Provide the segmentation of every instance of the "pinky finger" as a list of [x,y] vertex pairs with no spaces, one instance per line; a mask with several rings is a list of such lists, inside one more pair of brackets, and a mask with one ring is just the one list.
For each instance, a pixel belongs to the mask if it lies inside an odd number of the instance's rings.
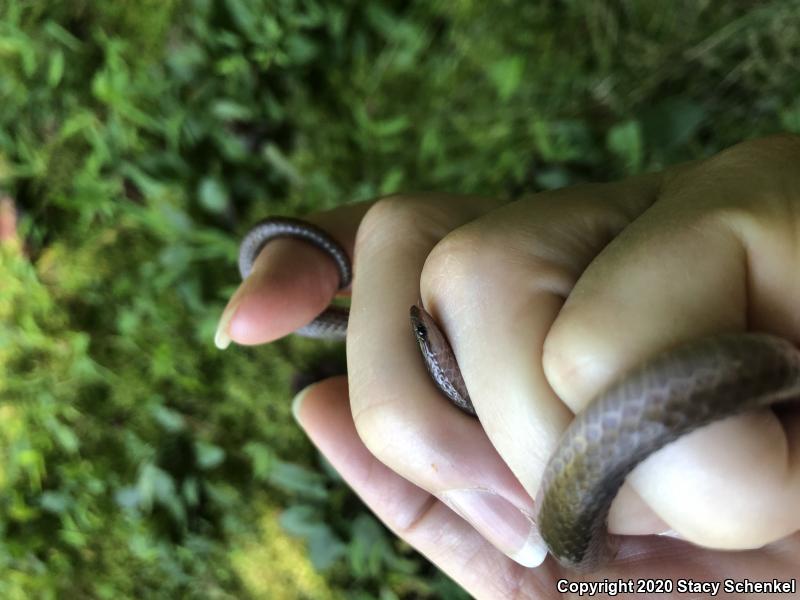
[[550,579],[542,570],[532,571],[516,563],[497,550],[467,523],[432,495],[399,476],[377,460],[359,439],[351,416],[346,377],[335,377],[310,386],[299,395],[293,409],[298,422],[318,449],[379,519],[397,535],[425,556],[477,598],[547,598],[554,590],[545,583]]

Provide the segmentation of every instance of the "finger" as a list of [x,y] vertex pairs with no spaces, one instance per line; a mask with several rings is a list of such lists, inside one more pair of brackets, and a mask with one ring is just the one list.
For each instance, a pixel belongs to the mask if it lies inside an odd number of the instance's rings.
[[[763,551],[726,553],[708,551],[667,538],[642,537],[625,539],[615,562],[600,572],[586,575],[562,572],[551,558],[538,569],[526,569],[501,554],[463,520],[432,496],[399,476],[377,460],[358,438],[348,404],[346,378],[338,377],[318,383],[301,392],[293,407],[296,419],[314,444],[343,478],[382,522],[401,538],[424,555],[478,599],[515,598],[545,599],[578,596],[574,593],[566,596],[558,586],[558,582],[591,583],[610,581],[681,579],[698,581],[748,578],[754,581],[790,578],[796,571],[800,557],[800,536],[788,539]],[[634,589],[628,594],[643,598],[669,598],[673,595],[662,593],[639,593]],[[740,594],[733,596],[720,593],[718,597],[750,597]]]
[[[763,142],[738,147],[677,174],[665,183],[658,201],[618,236],[582,276],[556,320],[545,344],[545,371],[552,386],[573,411],[580,411],[599,392],[635,365],[679,343],[718,332],[754,328],[800,341],[800,326],[795,316],[800,287],[794,274],[800,257],[793,178],[800,152],[794,157]],[[652,456],[627,478],[640,497],[681,536],[700,544],[722,548],[760,546],[800,528],[796,507],[800,496],[800,462],[796,418],[779,419],[773,411],[763,411],[720,422],[687,436]],[[617,529],[627,516],[623,500],[617,499],[610,515],[610,528]]]
[[[255,260],[251,273],[242,283],[229,301],[220,319],[215,338],[216,346],[225,348],[232,340],[245,345],[260,344],[275,340],[309,323],[326,308],[338,291],[339,275],[335,264],[323,251],[304,241],[293,239],[276,239],[265,245]],[[321,227],[340,243],[351,257],[356,232],[359,222],[372,203],[366,202],[339,207],[328,212],[306,217],[308,221]]]
[[434,563],[477,598],[491,599],[512,597],[512,592],[524,585],[527,597],[543,597],[549,586],[548,575],[552,567],[537,572],[525,569],[499,552],[462,519],[432,495],[399,476],[375,458],[358,437],[348,403],[347,381],[343,376],[320,382],[301,392],[293,408],[296,419],[315,445],[348,484],[387,527]]
[[654,200],[659,176],[647,176],[615,184],[591,185],[545,193],[507,205],[453,232],[434,249],[426,263],[422,281],[423,298],[448,335],[482,425],[495,447],[529,494],[535,497],[545,465],[572,414],[552,391],[542,370],[542,351],[544,339],[563,302],[581,273],[604,246]]
[[483,198],[428,195],[411,198],[398,198],[376,204],[363,219],[356,246],[357,261],[355,269],[347,348],[352,410],[359,436],[379,460],[406,479],[446,502],[492,543],[521,564],[534,565],[542,560],[545,550],[532,521],[532,500],[497,454],[477,421],[450,405],[428,377],[409,325],[409,307],[418,300],[420,271],[431,248],[450,230],[497,206],[497,201]]

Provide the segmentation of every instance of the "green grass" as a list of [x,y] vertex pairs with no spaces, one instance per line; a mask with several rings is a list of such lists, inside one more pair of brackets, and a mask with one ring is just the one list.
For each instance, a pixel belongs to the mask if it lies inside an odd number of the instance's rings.
[[447,579],[383,529],[317,456],[291,421],[288,404],[293,374],[340,361],[338,349],[296,341],[219,353],[211,342],[217,318],[238,280],[234,264],[238,236],[255,220],[271,213],[296,214],[400,190],[440,190],[512,196],[589,180],[607,180],[710,154],[747,137],[783,130],[800,132],[800,4],[796,2],[565,2],[456,2],[323,0],[139,0],[123,2],[0,0],[0,191],[16,199],[26,254],[6,245],[0,252],[0,592],[2,598],[465,598]]

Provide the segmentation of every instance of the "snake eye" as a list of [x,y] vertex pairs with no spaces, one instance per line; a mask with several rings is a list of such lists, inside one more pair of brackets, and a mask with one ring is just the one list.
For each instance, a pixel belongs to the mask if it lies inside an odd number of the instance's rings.
[[416,324],[414,328],[416,337],[421,341],[424,341],[427,337],[427,328],[423,324],[419,323],[420,324]]

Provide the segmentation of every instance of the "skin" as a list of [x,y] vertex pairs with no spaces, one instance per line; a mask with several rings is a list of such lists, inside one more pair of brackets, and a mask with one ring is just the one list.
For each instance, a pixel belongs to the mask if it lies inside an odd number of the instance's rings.
[[[508,204],[485,198],[426,195],[388,198],[311,217],[341,241],[355,261],[348,349],[348,377],[317,383],[295,404],[298,421],[316,445],[385,524],[437,564],[476,597],[560,597],[554,582],[564,574],[550,558],[537,570],[523,567],[537,563],[534,501],[548,457],[573,415],[628,370],[674,345],[723,331],[760,330],[800,343],[800,278],[800,140],[789,135],[742,143],[710,159],[611,184],[594,184],[539,194]],[[787,579],[800,568],[800,438],[800,415],[796,409],[752,413],[723,421],[691,434],[652,456],[633,472],[612,506],[608,529],[624,535],[616,560],[592,576],[565,574],[570,580],[645,577]],[[286,335],[322,310],[336,291],[336,271],[320,252],[292,239],[269,243],[222,316],[218,343],[262,344]],[[408,307],[420,298],[450,339],[481,423],[469,418],[442,399],[427,378],[408,324]],[[633,537],[668,532],[672,537]]]

